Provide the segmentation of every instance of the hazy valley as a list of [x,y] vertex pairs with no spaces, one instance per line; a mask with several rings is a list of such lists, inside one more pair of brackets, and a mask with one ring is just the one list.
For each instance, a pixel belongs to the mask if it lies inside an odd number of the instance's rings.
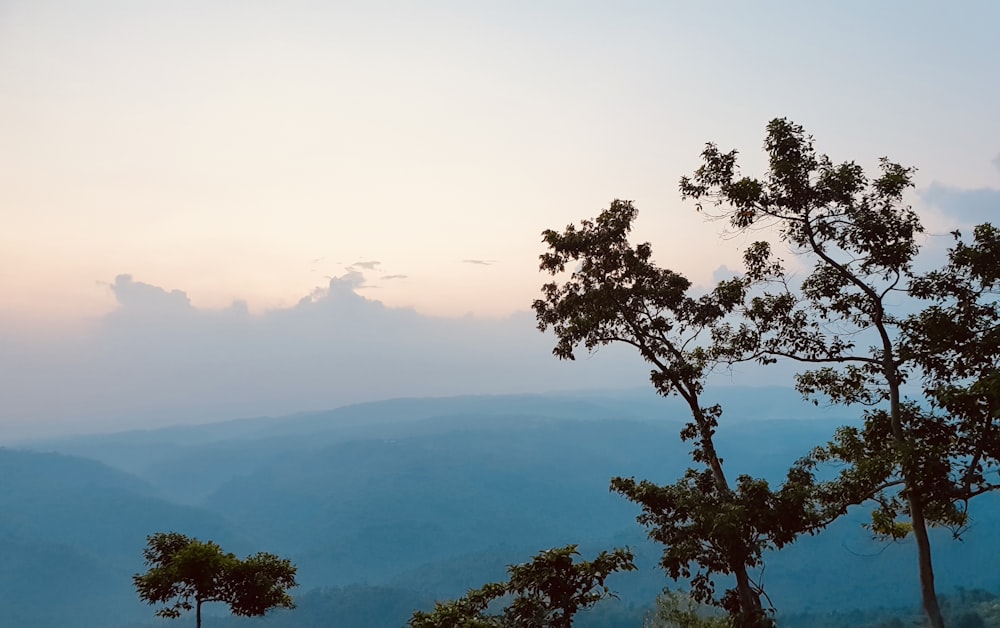
[[[343,407],[329,412],[19,443],[0,451],[0,552],[0,624],[27,628],[154,625],[151,609],[137,600],[130,577],[143,569],[141,553],[147,534],[170,530],[217,542],[239,556],[262,550],[289,557],[299,567],[298,610],[274,612],[259,620],[212,616],[210,625],[327,626],[402,626],[413,611],[504,576],[506,564],[523,562],[541,549],[579,542],[583,556],[626,544],[636,550],[639,572],[615,575],[608,584],[621,596],[579,616],[580,626],[637,626],[667,580],[656,565],[659,551],[634,519],[639,509],[607,489],[612,475],[671,482],[688,466],[688,447],[677,438],[684,415],[679,404],[639,391],[610,393],[405,399]],[[860,508],[817,537],[807,537],[769,558],[762,579],[777,609],[790,622],[851,609],[904,608],[917,602],[911,542],[879,543],[860,527],[867,517]],[[720,388],[717,398],[727,409],[718,438],[728,471],[780,479],[786,467],[848,419],[801,402],[793,391],[776,388]],[[989,558],[1000,554],[1000,544],[990,532],[1000,521],[1000,502],[987,496],[976,503],[966,543],[951,541],[942,529],[935,550],[942,593],[980,589],[1000,591],[1000,578]]]

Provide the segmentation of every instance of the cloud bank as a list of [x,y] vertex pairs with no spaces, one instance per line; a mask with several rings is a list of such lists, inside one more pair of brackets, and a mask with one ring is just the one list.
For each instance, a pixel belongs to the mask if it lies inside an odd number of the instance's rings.
[[109,286],[119,306],[80,337],[46,343],[6,334],[0,337],[0,398],[0,442],[28,435],[156,426],[298,412],[390,397],[529,392],[591,388],[639,387],[645,385],[648,368],[626,349],[609,348],[567,364],[551,356],[552,338],[537,332],[533,315],[526,311],[500,320],[427,317],[407,308],[391,308],[356,292],[367,285],[363,273],[354,269],[303,297],[295,306],[255,315],[240,301],[223,310],[197,309],[182,290],[167,290],[122,274]]

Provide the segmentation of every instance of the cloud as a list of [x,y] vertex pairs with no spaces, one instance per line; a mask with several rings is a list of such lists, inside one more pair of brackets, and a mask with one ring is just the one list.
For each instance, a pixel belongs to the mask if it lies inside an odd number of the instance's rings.
[[351,269],[374,270],[382,263],[379,261],[359,261],[354,263],[347,268]]
[[386,280],[393,280],[404,279],[408,278],[408,275],[402,274],[393,274],[389,275],[384,275],[379,278]]
[[[110,286],[120,306],[78,337],[45,343],[0,329],[0,431],[6,438],[57,431],[135,428],[266,415],[276,416],[370,400],[397,397],[639,387],[647,383],[648,367],[625,347],[602,349],[590,357],[584,351],[576,362],[561,362],[551,355],[554,339],[537,331],[534,317],[526,311],[503,319],[426,317],[409,308],[394,308],[358,293],[368,285],[363,274],[352,270],[309,293],[292,306],[251,315],[242,301],[217,311],[194,307],[182,290],[169,290],[119,274]],[[28,426],[18,434],[11,425]]]
[[921,198],[928,206],[965,225],[978,224],[984,222],[1000,222],[1000,189],[990,188],[964,189],[952,187],[937,183],[932,183],[927,189],[920,194]]
[[178,289],[168,292],[162,288],[146,283],[134,281],[130,274],[119,274],[110,287],[119,305],[126,308],[140,308],[149,310],[170,311],[178,311],[191,309],[190,301],[186,294]]
[[739,271],[730,270],[726,265],[721,265],[714,271],[712,276],[713,280],[713,283],[717,284],[723,281],[732,279],[741,275]]
[[992,161],[993,165],[999,170],[1000,170],[1000,154],[998,154]]
[[363,273],[356,271],[350,271],[342,276],[331,278],[328,290],[333,293],[347,293],[367,285],[366,279]]
[[470,259],[464,259],[461,263],[476,265],[489,266],[498,262],[494,260]]

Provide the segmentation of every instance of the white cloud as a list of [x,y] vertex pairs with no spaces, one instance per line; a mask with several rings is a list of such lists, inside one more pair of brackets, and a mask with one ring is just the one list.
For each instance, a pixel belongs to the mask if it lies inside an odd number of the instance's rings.
[[648,370],[638,358],[623,348],[602,349],[596,356],[581,355],[575,363],[560,362],[551,355],[552,338],[537,332],[533,316],[525,311],[503,319],[439,318],[424,316],[409,308],[392,308],[356,292],[367,285],[363,275],[356,271],[334,278],[291,307],[251,315],[242,301],[217,311],[193,307],[182,290],[167,290],[120,274],[110,286],[120,305],[95,327],[71,342],[41,344],[10,334],[0,338],[0,398],[0,428],[10,439],[18,435],[196,422],[262,415],[277,415],[390,397],[492,393],[539,392],[568,389],[637,387],[645,385]]
[[740,276],[741,272],[729,268],[725,265],[720,265],[713,273],[712,278],[714,283],[718,283],[727,280]]
[[148,310],[171,311],[188,310],[191,306],[190,301],[185,293],[179,290],[173,290],[169,292],[157,286],[141,282],[135,282],[130,274],[121,274],[116,277],[110,287],[118,303],[122,306],[130,308],[140,308]]

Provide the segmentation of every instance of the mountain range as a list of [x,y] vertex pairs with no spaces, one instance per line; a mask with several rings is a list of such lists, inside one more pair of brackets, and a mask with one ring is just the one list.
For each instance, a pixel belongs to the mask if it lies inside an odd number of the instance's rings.
[[[690,464],[687,445],[677,437],[686,415],[682,403],[640,391],[592,391],[570,394],[397,399],[276,418],[263,417],[201,425],[10,443],[0,454],[0,624],[28,628],[154,625],[152,610],[137,600],[130,577],[144,569],[141,556],[147,534],[168,530],[215,542],[240,556],[264,550],[290,558],[299,568],[298,610],[274,613],[257,621],[213,616],[205,625],[403,626],[413,610],[505,576],[505,565],[526,561],[541,549],[577,543],[585,557],[620,545],[635,548],[640,571],[616,576],[608,583],[620,596],[580,619],[580,626],[637,626],[663,586],[673,586],[656,567],[659,550],[635,521],[639,509],[607,489],[612,476],[629,476],[664,483],[675,481]],[[917,602],[915,555],[909,541],[890,544],[873,541],[861,526],[868,514],[860,507],[816,537],[808,537],[769,557],[762,579],[778,610],[784,613],[826,613],[839,609],[902,606]],[[790,463],[852,420],[848,409],[813,407],[786,388],[716,388],[725,410],[717,439],[728,473],[759,475],[777,483]],[[937,529],[935,548],[941,590],[1000,589],[1000,578],[988,559],[1000,553],[993,531],[1000,520],[1000,502],[988,495],[974,503],[974,522],[961,543]]]

